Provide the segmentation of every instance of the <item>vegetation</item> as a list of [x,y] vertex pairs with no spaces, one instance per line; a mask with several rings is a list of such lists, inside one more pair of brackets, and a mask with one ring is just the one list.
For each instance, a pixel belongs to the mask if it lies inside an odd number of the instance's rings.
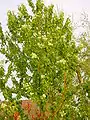
[[[80,36],[78,46],[77,45],[76,39],[73,34],[73,28],[69,17],[65,19],[64,12],[61,11],[58,15],[54,10],[54,5],[46,6],[41,0],[37,0],[35,5],[31,0],[27,0],[32,12],[31,16],[23,4],[18,7],[18,13],[16,14],[10,11],[8,13],[8,24],[7,22],[8,29],[5,33],[2,31],[2,27],[0,25],[0,53],[5,55],[4,64],[8,66],[8,70],[4,69],[3,64],[0,69],[0,91],[2,92],[5,99],[9,103],[9,107],[2,107],[2,103],[0,109],[0,110],[5,112],[4,116],[0,115],[4,119],[6,118],[11,120],[10,115],[13,115],[16,111],[20,113],[20,119],[25,120],[29,119],[36,120],[77,120],[89,120],[90,108],[89,109],[90,101],[90,85],[89,87],[90,81],[90,49],[89,42],[85,39],[87,38],[86,34]],[[39,108],[40,112],[40,116],[29,118],[23,110],[20,105],[20,101],[23,96],[29,100],[31,99],[34,103],[36,103]],[[12,87],[8,86],[7,82],[11,81]],[[13,97],[13,94],[17,96]]]

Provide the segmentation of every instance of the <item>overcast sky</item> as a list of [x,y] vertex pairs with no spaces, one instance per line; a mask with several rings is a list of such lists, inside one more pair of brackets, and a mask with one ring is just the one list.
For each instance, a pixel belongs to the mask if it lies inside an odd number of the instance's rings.
[[[73,15],[74,20],[77,21],[80,19],[80,15],[84,10],[89,16],[90,19],[90,0],[44,0],[45,4],[47,5],[51,4],[51,3],[55,5],[55,8],[58,8],[58,10],[62,10],[64,11],[66,15]],[[28,5],[27,0],[0,0],[0,21],[4,30],[6,29],[7,13],[8,9],[9,10],[17,11],[18,5],[21,5],[19,4],[24,3],[27,7]],[[3,99],[3,97],[0,93],[0,99],[4,100]],[[1,59],[3,59],[1,55],[0,58]],[[34,3],[36,0],[33,0]],[[79,32],[81,31],[79,28]]]
[[[84,11],[89,14],[89,17],[90,17],[90,13],[89,13],[90,9],[90,0],[44,0],[45,4],[51,4],[51,3],[55,5],[56,7],[57,8],[61,10],[64,10],[66,14],[70,14],[71,16],[73,13],[74,18],[78,20],[80,16],[80,13]],[[18,5],[22,4],[20,3],[25,3],[23,4],[28,5],[27,2],[27,0],[0,0],[0,22],[1,22],[4,29],[5,29],[7,16],[7,12],[8,10],[12,10],[17,11]],[[34,2],[37,0],[33,0]]]

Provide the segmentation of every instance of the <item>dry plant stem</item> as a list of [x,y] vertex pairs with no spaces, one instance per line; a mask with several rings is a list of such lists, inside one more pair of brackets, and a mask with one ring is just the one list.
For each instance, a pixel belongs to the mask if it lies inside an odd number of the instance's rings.
[[76,71],[78,80],[79,80],[79,83],[83,83],[83,80],[80,73],[80,67],[78,67]]

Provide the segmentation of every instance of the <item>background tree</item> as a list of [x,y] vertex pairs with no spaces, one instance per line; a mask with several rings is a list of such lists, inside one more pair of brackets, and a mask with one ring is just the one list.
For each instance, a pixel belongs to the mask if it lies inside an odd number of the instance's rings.
[[[22,96],[28,99],[32,99],[35,103],[36,102],[40,109],[43,113],[47,111],[49,114],[47,119],[51,119],[58,120],[59,118],[64,119],[84,119],[88,119],[88,109],[87,107],[89,103],[86,96],[87,90],[89,91],[87,82],[90,78],[88,76],[86,83],[82,82],[82,76],[80,67],[80,58],[79,54],[81,51],[81,47],[76,47],[75,38],[73,37],[71,21],[68,17],[65,21],[63,11],[58,14],[53,10],[54,6],[52,5],[48,6],[47,8],[41,0],[37,0],[35,6],[31,0],[28,0],[29,5],[32,10],[33,15],[30,15],[26,8],[23,4],[18,8],[18,13],[16,14],[10,11],[8,13],[8,24],[7,22],[8,30],[3,34],[2,27],[0,27],[0,44],[1,48],[0,50],[1,54],[5,55],[5,64],[8,65],[8,71],[4,73],[4,69],[2,66],[0,69],[0,73],[1,77],[0,80],[1,84],[0,88],[2,93],[6,100],[10,100],[9,101],[18,103]],[[12,80],[12,89],[7,84],[8,80]],[[43,114],[40,119],[45,119],[45,113]],[[13,100],[12,94],[15,92],[16,96]],[[17,103],[15,109],[20,110]],[[21,113],[21,118],[24,119]],[[75,77],[77,73],[77,78]]]

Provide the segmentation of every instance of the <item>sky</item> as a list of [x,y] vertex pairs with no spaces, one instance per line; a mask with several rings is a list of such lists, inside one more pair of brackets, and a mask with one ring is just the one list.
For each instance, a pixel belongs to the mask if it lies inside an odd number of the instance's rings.
[[[66,14],[67,15],[72,15],[73,13],[73,19],[78,20],[79,20],[80,16],[80,15],[84,10],[87,14],[88,13],[90,19],[90,11],[89,13],[90,9],[90,0],[44,0],[45,4],[47,5],[51,4],[51,3],[55,5],[55,9],[56,8],[60,10],[63,10]],[[21,5],[19,4],[24,3],[27,7],[28,5],[27,0],[0,0],[0,21],[2,24],[3,29],[5,30],[6,28],[7,15],[7,11],[10,10],[17,11],[18,5]],[[34,3],[36,0],[33,0]]]
[[[55,9],[59,10],[63,10],[65,12],[66,16],[69,15],[72,17],[73,21],[74,21],[78,22],[81,16],[81,12],[82,14],[84,10],[88,15],[88,16],[90,20],[90,0],[44,0],[44,1],[46,5],[50,5],[51,3],[55,5]],[[21,5],[19,4],[24,3],[27,7],[28,9],[28,5],[27,0],[0,0],[0,21],[2,25],[4,31],[6,30],[7,18],[7,11],[9,10],[17,12],[18,5]],[[0,99],[2,100],[4,99],[1,93],[0,95]],[[3,59],[3,56],[0,55],[0,59]],[[79,29],[79,33],[81,30],[82,29]],[[33,0],[34,3],[36,0]]]

